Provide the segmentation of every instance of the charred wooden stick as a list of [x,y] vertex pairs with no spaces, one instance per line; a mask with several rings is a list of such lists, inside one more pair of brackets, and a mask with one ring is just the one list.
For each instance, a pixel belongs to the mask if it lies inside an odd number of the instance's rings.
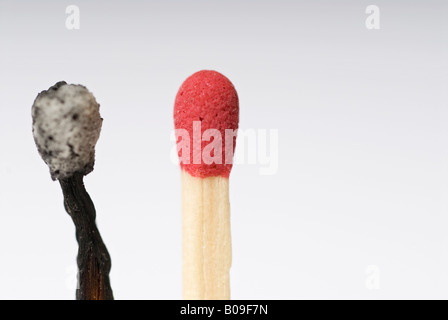
[[71,216],[76,228],[76,236],[79,246],[78,257],[77,259],[79,271],[79,281],[76,295],[78,300],[112,300],[113,296],[109,278],[109,274],[111,267],[111,260],[106,247],[103,242],[95,222],[96,216],[95,208],[93,203],[83,184],[83,175],[76,173],[72,177],[59,180],[64,194],[64,203],[67,213]]

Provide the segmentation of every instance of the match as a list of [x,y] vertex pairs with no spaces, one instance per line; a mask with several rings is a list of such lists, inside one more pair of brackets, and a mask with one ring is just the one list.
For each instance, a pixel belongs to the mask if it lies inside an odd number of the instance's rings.
[[215,71],[204,70],[191,75],[181,86],[175,99],[174,114],[178,154],[180,159],[182,190],[183,289],[183,297],[187,300],[230,300],[230,269],[232,261],[229,185],[229,177],[232,167],[239,117],[239,102],[237,93],[232,83],[223,75]]
[[35,100],[32,108],[33,128],[34,139],[39,153],[45,163],[49,166],[51,177],[54,181],[58,180],[63,192],[65,209],[74,222],[76,230],[76,237],[79,247],[77,260],[78,266],[78,286],[76,293],[76,300],[113,300],[113,294],[110,283],[109,274],[111,267],[111,261],[110,256],[95,223],[96,211],[93,203],[85,188],[83,180],[84,176],[93,171],[95,159],[95,146],[99,138],[103,120],[99,112],[99,105],[92,94],[82,85],[69,85],[65,82],[59,82],[47,90],[40,93]]

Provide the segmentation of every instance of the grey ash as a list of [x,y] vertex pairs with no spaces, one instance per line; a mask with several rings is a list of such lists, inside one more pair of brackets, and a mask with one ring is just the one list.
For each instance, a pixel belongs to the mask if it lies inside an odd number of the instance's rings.
[[38,95],[34,102],[32,109],[34,141],[42,158],[49,167],[52,179],[58,180],[70,177],[77,172],[86,175],[93,171],[95,159],[95,145],[100,135],[102,120],[99,111],[100,106],[87,88],[81,85],[70,85],[62,80]]

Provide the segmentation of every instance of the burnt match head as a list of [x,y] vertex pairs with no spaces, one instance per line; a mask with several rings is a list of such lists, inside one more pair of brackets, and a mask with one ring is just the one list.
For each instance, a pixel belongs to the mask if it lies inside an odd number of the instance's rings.
[[34,139],[40,155],[45,162],[49,166],[52,179],[57,180],[68,178],[77,173],[85,175],[93,171],[95,159],[95,146],[99,137],[103,121],[98,110],[100,106],[96,101],[93,95],[83,85],[70,85],[65,82],[59,82],[47,90],[40,93],[35,100],[32,108],[33,128]]

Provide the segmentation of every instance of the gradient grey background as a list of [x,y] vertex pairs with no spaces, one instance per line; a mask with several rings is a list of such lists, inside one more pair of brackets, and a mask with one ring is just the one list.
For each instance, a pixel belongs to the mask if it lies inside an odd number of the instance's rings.
[[[231,284],[233,299],[340,299],[448,298],[448,60],[448,1],[433,1],[44,1],[0,1],[0,299],[74,299],[73,276],[77,251],[73,223],[63,209],[61,187],[50,179],[48,169],[38,155],[31,134],[31,106],[37,94],[60,80],[84,84],[96,95],[105,121],[98,146],[96,170],[86,178],[86,186],[96,205],[98,225],[113,259],[111,279],[116,299],[181,299],[181,227],[180,172],[170,160],[173,100],[184,78],[201,69],[216,69],[231,79],[240,94],[241,129],[279,129],[279,170],[274,176],[260,176],[259,165],[235,165],[231,178],[233,257]],[[65,26],[65,8],[72,3],[81,9],[81,30],[68,31]],[[381,30],[367,30],[365,8],[372,3],[381,8]],[[380,290],[366,289],[366,267],[376,265],[380,271]]]

